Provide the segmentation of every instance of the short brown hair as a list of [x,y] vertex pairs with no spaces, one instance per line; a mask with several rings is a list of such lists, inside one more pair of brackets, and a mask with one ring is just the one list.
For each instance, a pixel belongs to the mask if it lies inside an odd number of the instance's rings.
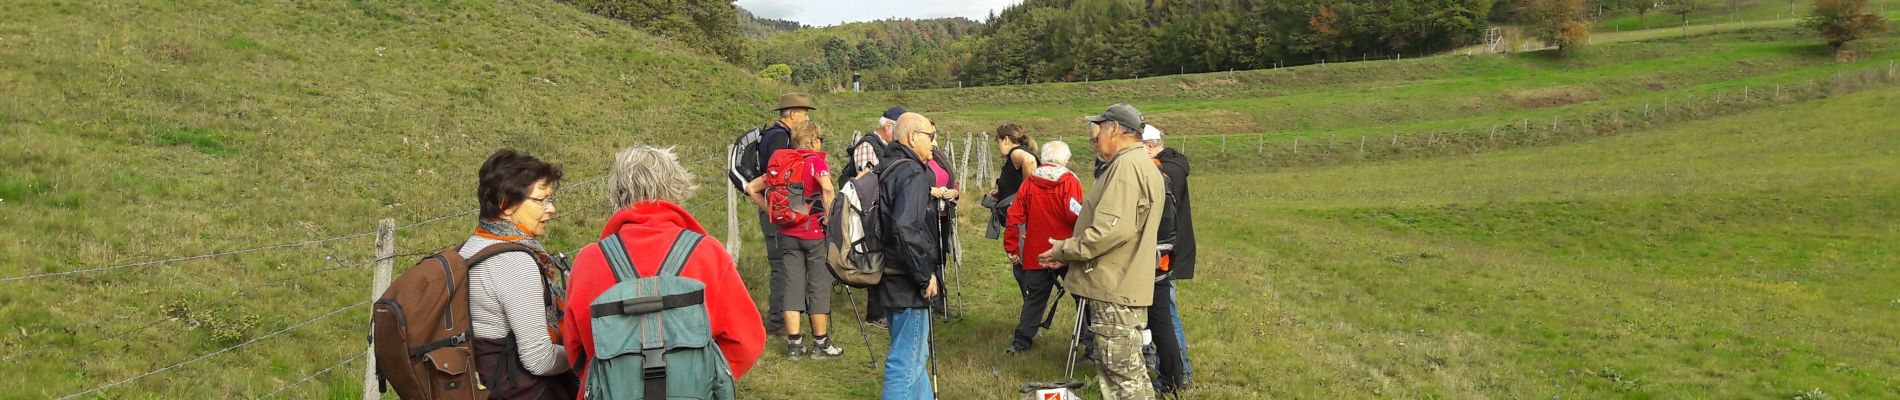
[[482,165],[478,173],[478,203],[481,217],[489,219],[501,218],[502,210],[515,206],[524,201],[532,191],[535,183],[544,180],[551,186],[562,180],[562,168],[509,148],[503,148],[492,154]]

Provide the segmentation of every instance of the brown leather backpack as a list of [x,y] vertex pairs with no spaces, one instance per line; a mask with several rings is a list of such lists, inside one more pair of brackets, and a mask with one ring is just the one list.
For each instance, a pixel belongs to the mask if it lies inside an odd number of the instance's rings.
[[500,243],[485,248],[466,260],[459,255],[459,246],[451,247],[425,258],[393,280],[388,288],[374,304],[371,320],[371,345],[377,372],[384,390],[392,388],[404,399],[488,399],[488,389],[477,372],[470,312],[468,280],[471,267],[495,255],[519,251],[533,253],[529,247],[513,243]]

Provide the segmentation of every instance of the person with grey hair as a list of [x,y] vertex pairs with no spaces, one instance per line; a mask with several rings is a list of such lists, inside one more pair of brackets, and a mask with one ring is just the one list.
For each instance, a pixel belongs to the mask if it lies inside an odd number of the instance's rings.
[[1051,241],[1071,238],[1084,193],[1079,180],[1068,168],[1071,156],[1068,145],[1060,140],[1043,144],[1040,159],[1044,161],[1031,171],[1014,196],[1018,198],[1009,206],[1003,231],[1004,249],[1013,266],[1012,271],[1024,300],[1014,335],[1005,352],[1015,354],[1031,349],[1044,311],[1048,306],[1051,293],[1061,277],[1067,270],[1065,264],[1057,262],[1037,262],[1033,256],[1049,250]]
[[[695,177],[680,165],[671,148],[633,146],[616,153],[608,178],[610,201],[620,206],[608,220],[599,237],[604,241],[617,238],[624,254],[612,255],[631,264],[636,275],[647,278],[659,274],[671,250],[686,237],[699,236],[676,275],[705,284],[701,297],[710,337],[726,362],[731,381],[736,381],[752,368],[762,353],[766,339],[758,310],[725,245],[708,234],[697,219],[680,206],[696,192]],[[561,323],[568,365],[585,366],[597,354],[594,320],[606,317],[597,315],[592,303],[617,284],[637,277],[619,277],[599,242],[577,250],[570,273],[567,309]],[[615,378],[587,379],[587,369],[581,369],[581,381],[587,384]],[[703,393],[668,393],[677,396],[707,396]],[[582,393],[595,393],[583,387]]]
[[1158,232],[1157,251],[1160,269],[1156,271],[1154,301],[1150,309],[1148,323],[1151,328],[1157,371],[1155,385],[1158,391],[1166,393],[1184,389],[1190,385],[1192,367],[1187,355],[1187,341],[1177,305],[1175,280],[1193,279],[1195,250],[1188,183],[1189,161],[1186,155],[1164,145],[1163,131],[1151,124],[1144,127],[1141,139],[1163,176],[1167,189],[1166,201],[1161,208],[1162,216]]
[[1117,103],[1097,116],[1089,116],[1091,142],[1099,157],[1108,160],[1099,180],[1085,197],[1076,221],[1074,237],[1064,240],[1049,240],[1052,249],[1038,254],[1038,262],[1065,262],[1075,269],[1063,277],[1064,288],[1082,298],[1089,331],[1093,333],[1104,399],[1153,399],[1157,395],[1143,363],[1141,330],[1146,326],[1148,307],[1152,304],[1154,271],[1159,267],[1155,251],[1161,214],[1158,209],[1166,194],[1164,179],[1139,139],[1145,120],[1134,106]]
[[[874,132],[865,134],[848,149],[852,161],[842,167],[837,186],[842,186],[845,181],[858,178],[875,170],[893,140],[893,131],[897,121],[907,111],[901,107],[891,107],[881,114],[878,127]],[[862,320],[869,325],[881,329],[888,329],[888,320],[876,289],[867,290],[867,306]]]
[[[761,131],[758,146],[760,163],[754,176],[763,176],[767,163],[778,151],[792,148],[790,128],[809,120],[809,113],[816,109],[809,94],[793,92],[782,95],[779,99],[779,107],[774,110],[779,117],[772,125]],[[770,270],[768,281],[768,313],[764,325],[765,331],[783,333],[784,327],[782,298],[781,294],[786,290],[787,280],[780,244],[781,230],[777,224],[771,222],[765,211],[761,210],[758,214],[763,241]]]
[[880,241],[884,243],[883,277],[876,287],[889,319],[891,344],[885,363],[881,394],[884,399],[933,399],[933,386],[925,364],[930,357],[930,308],[942,290],[940,278],[944,265],[942,237],[946,234],[941,221],[949,174],[936,162],[935,141],[939,133],[934,123],[921,114],[907,113],[897,118],[894,146],[890,146],[877,171],[880,189],[878,204],[885,208],[875,217],[884,228]]

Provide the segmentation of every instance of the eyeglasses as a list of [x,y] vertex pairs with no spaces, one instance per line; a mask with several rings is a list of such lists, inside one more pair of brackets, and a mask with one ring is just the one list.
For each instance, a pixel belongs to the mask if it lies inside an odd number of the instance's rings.
[[555,198],[552,194],[546,197],[540,198],[527,197],[526,200],[534,201],[540,204],[544,208],[552,208],[555,202]]
[[913,131],[913,134],[922,134],[926,135],[934,142],[937,138],[939,132],[925,131],[919,130],[917,131]]

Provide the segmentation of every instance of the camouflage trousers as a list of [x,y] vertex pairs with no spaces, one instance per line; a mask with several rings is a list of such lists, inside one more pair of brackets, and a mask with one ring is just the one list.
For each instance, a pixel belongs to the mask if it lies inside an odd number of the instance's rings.
[[1090,319],[1088,328],[1094,335],[1096,343],[1097,363],[1101,371],[1100,380],[1101,390],[1105,399],[1124,400],[1153,400],[1156,395],[1142,357],[1143,338],[1140,333],[1147,320],[1147,307],[1132,307],[1091,300],[1087,302],[1087,312]]

